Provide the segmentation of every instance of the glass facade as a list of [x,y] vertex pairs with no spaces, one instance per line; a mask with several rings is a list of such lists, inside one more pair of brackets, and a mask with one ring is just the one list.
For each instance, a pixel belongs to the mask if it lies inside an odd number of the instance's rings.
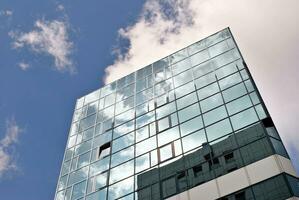
[[[288,158],[288,155],[275,128],[236,45],[229,29],[227,28],[154,63],[97,90],[77,100],[56,193],[56,200],[69,200],[124,199],[128,200],[155,199],[164,199],[199,185],[274,154]],[[296,177],[281,180],[275,179],[275,183],[264,184],[265,190],[272,184],[278,187],[280,183],[286,187],[281,197],[271,199],[283,199],[288,192],[293,194],[290,184],[285,184],[287,181],[296,185]],[[264,194],[260,187],[254,186],[249,191],[241,195],[248,195],[248,199],[270,199],[256,197]],[[226,197],[223,199],[233,199],[236,197]]]

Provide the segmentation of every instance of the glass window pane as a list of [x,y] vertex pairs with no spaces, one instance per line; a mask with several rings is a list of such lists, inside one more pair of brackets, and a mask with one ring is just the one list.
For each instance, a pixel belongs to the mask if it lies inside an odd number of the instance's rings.
[[201,51],[191,56],[190,57],[192,65],[193,66],[197,65],[209,59],[209,54],[207,50],[202,50],[204,51]]
[[126,179],[109,187],[109,190],[108,194],[109,194],[108,198],[109,200],[113,200],[125,195],[134,191],[134,177],[133,177]]
[[203,127],[202,117],[200,116],[198,117],[197,117],[182,124],[180,124],[181,132],[181,136],[184,136],[199,129]]
[[112,147],[112,153],[116,152],[133,144],[134,144],[134,132],[132,132],[128,134],[115,140],[113,140]]
[[106,186],[107,184],[107,178],[108,174],[107,176],[108,173],[103,173],[101,174],[100,174],[94,177],[96,178],[94,178],[95,184],[94,182],[95,186],[95,190],[99,190],[98,189]]
[[67,161],[63,163],[61,173],[62,176],[68,173],[69,172],[70,164],[72,162],[69,161]]
[[126,134],[134,130],[134,120],[130,121],[122,125],[117,127],[118,128],[114,128],[113,134],[113,138],[116,138]]
[[232,132],[232,129],[230,123],[228,119],[224,119],[226,120],[223,120],[206,128],[207,135],[208,139],[208,141],[212,141],[223,136],[228,134]]
[[112,132],[110,131],[108,132],[107,132],[96,137],[94,139],[93,147],[96,147],[101,146],[106,143],[111,141],[112,139]]
[[75,136],[72,136],[69,138],[67,148],[73,147],[76,143],[76,141],[77,135],[73,135]]
[[181,50],[177,52],[176,52],[173,54],[169,56],[169,60],[170,64],[176,63],[177,62],[187,57],[188,55],[187,48]]
[[227,104],[227,108],[230,115],[234,114],[240,111],[250,107],[251,105],[252,107],[252,104],[248,95],[247,95],[243,97],[242,97]]
[[88,104],[87,111],[86,115],[88,116],[89,115],[97,112],[98,108],[98,101],[96,101],[96,102]]
[[261,104],[260,104],[256,106],[255,107],[256,111],[259,117],[259,119],[263,119],[267,117],[266,113]]
[[120,102],[116,103],[115,109],[115,113],[116,115],[121,113],[134,107],[134,96],[130,97]]
[[179,74],[180,73],[190,68],[191,66],[190,60],[188,58],[183,60],[179,62],[178,62],[173,65],[172,66],[173,75]]
[[76,105],[76,109],[78,109],[82,107],[84,102],[84,97],[80,97],[82,98],[77,99]]
[[177,139],[180,137],[179,131],[178,127],[174,127],[174,128],[169,129],[159,134],[158,135],[158,145],[161,146]]
[[168,67],[168,59],[166,58],[159,60],[153,63],[153,71],[155,72],[165,68]]
[[207,74],[195,80],[196,89],[197,87],[198,89],[203,87],[207,85],[216,81],[216,77],[214,73],[211,73]]
[[115,103],[115,93],[113,93],[111,94],[106,96],[104,101],[105,107],[107,107]]
[[200,100],[212,95],[219,92],[219,88],[217,84],[218,83],[214,83],[212,84],[207,86],[199,90],[198,90],[197,94],[198,92],[198,96]]
[[103,112],[103,116],[102,117],[103,121],[107,120],[113,117],[114,115],[114,106],[110,106],[110,107],[104,109]]
[[193,70],[194,78],[197,78],[209,73],[213,71],[214,71],[215,68],[213,62],[212,62],[209,60],[194,67]]
[[83,141],[85,141],[92,138],[94,133],[94,127],[93,127],[89,129],[85,131],[84,130],[83,137]]
[[173,151],[172,144],[168,144],[170,145],[167,145],[159,149],[160,161],[161,162],[162,162],[173,157],[174,157],[174,153]]
[[189,119],[190,119],[200,114],[199,104],[197,103],[195,104],[194,104],[190,106],[179,111],[178,112],[179,119],[180,123],[181,123],[188,120]]
[[137,118],[136,121],[136,127],[139,128],[152,122],[155,120],[155,112],[153,111],[151,112],[150,112]]
[[79,156],[78,163],[78,168],[80,168],[89,164],[90,157],[91,151],[88,152]]
[[188,47],[189,53],[191,55],[202,50],[206,48],[205,40],[201,40],[201,41],[195,43]]
[[226,107],[222,106],[220,107],[208,112],[208,113],[203,114],[204,121],[206,126],[211,124],[224,118],[227,117],[227,113],[225,108]]
[[90,140],[85,142],[84,142],[76,146],[75,151],[75,155],[78,155],[86,152],[90,150],[91,148],[92,141]]
[[125,122],[132,120],[134,117],[135,113],[134,109],[130,109],[132,110],[129,110],[119,115],[118,115],[115,117],[114,126],[116,126]]
[[130,96],[134,95],[135,88],[135,84],[132,84],[120,90],[116,93],[117,97],[116,96],[117,101],[119,101],[125,99]]
[[150,89],[147,89],[137,94],[136,95],[136,105],[138,105],[150,100],[151,98],[152,100],[153,94],[153,88],[148,88]]
[[288,158],[288,155],[281,141],[277,140],[273,138],[270,138],[271,142],[273,145],[274,149],[276,153],[287,158]]
[[127,162],[123,164],[111,169],[110,172],[110,178],[109,183],[111,184],[127,177],[134,174],[134,160]]
[[299,179],[288,175],[286,176],[288,180],[288,181],[294,195],[294,196],[299,197]]
[[227,102],[239,97],[247,93],[246,89],[243,83],[241,83],[228,89],[224,91],[223,90],[223,95],[225,102]]
[[74,184],[72,195],[72,200],[77,199],[84,196],[85,192],[86,185],[86,181],[82,181],[84,182],[79,183],[75,185]]
[[250,92],[254,91],[254,87],[251,81],[250,80],[246,80],[245,83],[246,87],[248,91],[249,92]]
[[145,126],[137,130],[136,131],[136,142],[138,142],[149,137],[149,127],[147,126]]
[[225,78],[220,80],[219,83],[221,89],[223,90],[236,84],[241,82],[242,81],[241,77],[239,73],[235,73],[235,74],[229,76]]
[[227,40],[225,40],[223,41],[218,43],[210,47],[209,46],[209,50],[208,48],[211,57],[214,57],[230,49],[229,44],[228,46]]
[[245,69],[240,72],[243,79],[244,80],[249,79],[249,76],[246,70]]
[[98,174],[108,169],[109,169],[109,165],[110,157],[106,157],[90,165],[90,167],[89,176],[94,176],[92,175]]
[[82,131],[85,130],[90,127],[94,125],[95,123],[96,116],[95,114],[90,116],[89,116],[85,118],[80,121],[80,129],[78,130]]
[[166,80],[161,82],[155,85],[155,96],[159,96],[166,93],[167,92],[173,89],[173,84],[172,79],[168,79]]
[[101,190],[87,196],[86,195],[86,200],[98,200],[100,199],[103,200],[101,199],[105,200],[106,198],[107,190],[106,188],[102,190]]
[[231,117],[231,120],[234,130],[237,130],[255,122],[258,121],[258,118],[256,114],[254,109],[253,108],[249,108],[251,109],[246,110]]
[[120,151],[112,155],[111,160],[111,167],[113,167],[129,160],[133,158],[134,158],[134,146],[127,148]]
[[85,96],[85,98],[84,105],[88,105],[87,104],[96,100],[99,98],[100,90],[97,90]]
[[70,174],[68,181],[68,185],[72,185],[73,184],[81,181],[87,178],[88,172],[88,167],[89,166],[85,167],[71,173]]
[[233,49],[229,51],[218,56],[213,59],[215,64],[216,64],[217,68],[218,68],[227,64],[233,61],[234,61],[239,58],[239,55],[236,54],[237,49]]
[[193,82],[191,82],[189,83],[184,85],[180,87],[175,89],[175,93],[177,98],[184,96],[184,95],[189,93],[195,90],[195,87]]
[[158,128],[159,132],[160,132],[170,127],[170,120],[169,116],[167,117],[166,117],[162,119],[161,118],[158,122]]
[[144,155],[137,158],[136,157],[136,161],[135,165],[136,171],[135,173],[138,173],[144,170],[149,168],[150,166],[150,154],[148,153]]
[[194,91],[193,93],[187,95],[177,100],[177,105],[178,109],[180,109],[187,106],[192,104],[196,102],[197,102],[197,95]]
[[192,72],[193,71],[189,70],[187,71],[186,71],[178,75],[173,77],[174,82],[174,86],[177,87],[178,87],[194,79],[193,78]]
[[156,109],[156,113],[157,119],[159,119],[168,115],[176,111],[176,109],[175,102],[171,102],[171,103],[165,105],[161,107]]
[[156,136],[152,137],[141,142],[136,144],[136,156],[138,156],[151,150],[152,150],[157,147],[156,142],[156,137],[154,137]]
[[232,74],[238,71],[237,65],[239,62],[237,61],[232,63],[231,63],[216,70],[218,71],[214,72],[216,73],[217,77],[218,78],[220,79],[230,74]]
[[205,132],[202,130],[201,130],[187,136],[183,138],[182,139],[183,147],[183,151],[186,152],[197,147],[202,146],[203,143],[207,142],[206,135],[205,137]]
[[[58,184],[58,190],[59,190],[63,189],[67,187],[67,183],[66,185],[67,181],[67,177],[69,177],[67,175],[65,176],[60,177]],[[69,183],[69,185],[72,184],[74,183]]]
[[223,100],[221,94],[218,93],[218,94],[212,96],[208,98],[201,101],[200,104],[202,111],[203,112],[205,112],[214,108],[223,104]]
[[254,93],[250,93],[250,97],[254,105],[260,103],[259,97],[257,96],[256,92],[252,92]]
[[150,152],[151,160],[150,159],[151,163],[151,167],[152,167],[158,164],[158,161],[157,150],[154,150]]

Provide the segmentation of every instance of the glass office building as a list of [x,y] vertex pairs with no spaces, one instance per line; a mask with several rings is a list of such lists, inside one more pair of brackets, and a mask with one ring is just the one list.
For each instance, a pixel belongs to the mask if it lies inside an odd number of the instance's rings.
[[299,199],[299,181],[285,148],[269,115],[229,29],[226,28],[116,81],[78,99],[76,105],[54,200],[103,200],[107,199],[138,200],[158,200],[162,199],[177,200],[206,200],[219,199],[223,200],[260,199],[274,200]]

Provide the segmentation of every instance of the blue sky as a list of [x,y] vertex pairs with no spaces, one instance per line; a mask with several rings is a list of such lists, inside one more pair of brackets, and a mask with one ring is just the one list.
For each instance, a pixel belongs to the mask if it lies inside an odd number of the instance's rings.
[[299,116],[299,92],[297,87],[299,83],[298,56],[299,28],[295,19],[299,18],[297,10],[299,3],[295,0],[291,0],[287,2],[266,0],[262,2],[255,0],[240,3],[236,0],[221,1],[217,0],[203,1],[196,0],[182,1],[169,0],[165,1],[145,0],[118,1],[114,0],[91,1],[75,0],[58,1],[50,0],[46,1],[30,0],[25,1],[1,0],[0,5],[0,170],[0,198],[15,200],[28,199],[32,200],[53,199],[68,132],[76,99],[100,87],[106,82],[112,81],[171,53],[187,45],[228,26],[230,27],[248,64],[259,89],[298,170],[299,135],[298,137],[299,124],[295,121]]

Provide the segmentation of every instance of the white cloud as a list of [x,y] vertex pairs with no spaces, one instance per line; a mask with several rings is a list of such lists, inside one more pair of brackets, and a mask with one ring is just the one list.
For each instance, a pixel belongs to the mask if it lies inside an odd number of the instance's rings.
[[73,42],[71,42],[69,38],[68,31],[69,26],[66,21],[52,20],[54,21],[38,20],[35,23],[35,28],[31,31],[26,33],[13,31],[10,32],[9,35],[14,40],[13,45],[14,48],[18,49],[27,47],[34,52],[39,54],[43,54],[51,56],[54,60],[54,65],[55,69],[61,72],[67,71],[71,73],[75,72],[75,68],[73,62],[71,58],[71,54],[73,49]]
[[256,0],[247,1],[229,0],[225,1],[217,0],[167,0],[163,1],[147,0],[137,22],[130,26],[119,30],[120,37],[129,41],[130,45],[125,52],[121,48],[113,50],[117,57],[114,63],[106,68],[105,84],[111,82],[151,63],[198,40],[229,26],[233,33],[270,112],[284,141],[289,149],[293,146],[299,153],[299,139],[298,135],[299,125],[296,121],[299,117],[299,93],[298,88],[299,72],[298,68],[299,62],[299,28],[298,24],[299,14],[298,9],[299,1],[293,0],[287,1],[279,0],[275,1],[267,0],[262,1]]
[[11,150],[13,147],[18,141],[19,134],[23,131],[17,124],[14,118],[6,121],[6,129],[5,136],[0,141],[0,177],[1,177],[7,172],[11,170],[15,170],[18,168],[17,167],[14,160],[14,156]]
[[65,8],[64,7],[62,4],[59,4],[56,9],[59,11],[64,11]]
[[1,10],[0,12],[0,16],[8,16],[6,17],[11,16],[13,15],[13,11],[11,10]]
[[18,65],[23,71],[27,71],[25,70],[29,69],[30,65],[27,63],[23,62],[19,62]]

